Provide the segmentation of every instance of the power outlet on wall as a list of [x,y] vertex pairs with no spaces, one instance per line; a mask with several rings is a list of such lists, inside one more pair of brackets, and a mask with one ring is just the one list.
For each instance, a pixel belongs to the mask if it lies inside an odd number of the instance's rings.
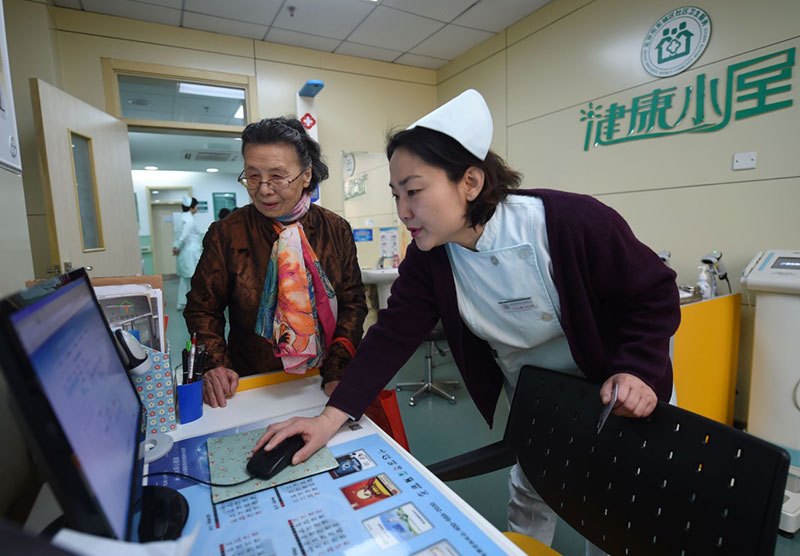
[[736,171],[737,170],[752,169],[756,168],[756,152],[749,152],[735,153],[733,157],[733,170]]

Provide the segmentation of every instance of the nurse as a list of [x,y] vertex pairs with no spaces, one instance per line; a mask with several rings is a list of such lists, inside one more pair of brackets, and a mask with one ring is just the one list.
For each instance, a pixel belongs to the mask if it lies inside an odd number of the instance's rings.
[[[359,418],[371,399],[388,383],[440,318],[455,361],[475,403],[490,427],[501,388],[511,400],[521,366],[527,364],[584,376],[601,385],[601,402],[609,403],[614,385],[619,388],[614,414],[634,418],[647,417],[658,401],[672,398],[672,371],[669,355],[669,340],[677,328],[681,315],[675,273],[635,237],[621,215],[592,197],[544,189],[518,190],[522,177],[489,149],[493,123],[486,103],[478,92],[470,89],[389,139],[390,187],[400,217],[414,239],[408,249],[386,309],[379,313],[323,412],[317,418],[295,418],[271,425],[253,449],[272,448],[289,435],[302,434],[307,444],[295,454],[293,463],[301,462],[326,442],[348,418]],[[518,466],[513,467],[510,476],[509,530],[522,532],[550,545],[555,530],[555,514],[540,499]]]
[[186,296],[191,286],[191,280],[202,252],[202,238],[203,232],[197,224],[194,216],[198,209],[198,202],[196,198],[187,196],[182,199],[182,212],[176,224],[175,231],[175,237],[173,245],[173,255],[177,256],[177,274],[179,278],[179,285],[177,297],[177,310],[182,311],[186,304]]

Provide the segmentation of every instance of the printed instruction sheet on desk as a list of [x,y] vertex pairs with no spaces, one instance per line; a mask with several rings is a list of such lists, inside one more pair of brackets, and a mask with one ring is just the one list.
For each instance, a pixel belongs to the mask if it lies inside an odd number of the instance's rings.
[[[493,542],[389,444],[379,435],[354,423],[346,441],[329,447],[340,465],[334,470],[217,504],[211,503],[211,487],[170,476],[148,478],[149,484],[159,484],[179,489],[190,504],[189,518],[184,530],[190,531],[199,523],[201,528],[191,554],[229,556],[340,555],[431,555],[444,556],[493,554],[497,549]],[[175,471],[208,480],[209,474],[206,440],[211,437],[220,437],[262,427],[268,424],[263,422],[176,442],[170,453],[150,465],[148,471]]]

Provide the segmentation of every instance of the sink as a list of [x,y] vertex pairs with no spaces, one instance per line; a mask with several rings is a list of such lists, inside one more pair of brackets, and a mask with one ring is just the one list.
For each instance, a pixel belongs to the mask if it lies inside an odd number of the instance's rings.
[[376,285],[378,293],[378,299],[379,309],[386,308],[391,286],[398,275],[398,268],[383,268],[381,269],[362,269],[361,272],[363,283]]

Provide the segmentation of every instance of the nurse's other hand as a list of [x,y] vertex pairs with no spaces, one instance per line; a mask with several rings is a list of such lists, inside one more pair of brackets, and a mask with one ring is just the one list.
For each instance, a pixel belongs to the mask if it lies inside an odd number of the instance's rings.
[[217,367],[208,371],[203,374],[203,398],[205,402],[213,408],[226,406],[226,400],[233,396],[238,386],[239,376],[235,371],[224,367]]
[[613,414],[620,416],[641,418],[649,416],[656,407],[658,399],[655,393],[649,386],[636,376],[625,373],[619,373],[612,376],[605,381],[600,391],[601,400],[604,405],[610,402],[612,395],[614,384],[618,384],[618,395]]
[[331,381],[327,383],[326,383],[323,388],[326,395],[330,397],[337,386],[339,382],[340,381]]
[[326,406],[322,413],[314,418],[295,417],[281,422],[271,424],[252,449],[255,452],[265,447],[268,452],[288,437],[300,434],[306,444],[296,452],[292,459],[292,464],[297,465],[307,459],[328,442],[331,438],[348,419],[347,414],[333,406]]

